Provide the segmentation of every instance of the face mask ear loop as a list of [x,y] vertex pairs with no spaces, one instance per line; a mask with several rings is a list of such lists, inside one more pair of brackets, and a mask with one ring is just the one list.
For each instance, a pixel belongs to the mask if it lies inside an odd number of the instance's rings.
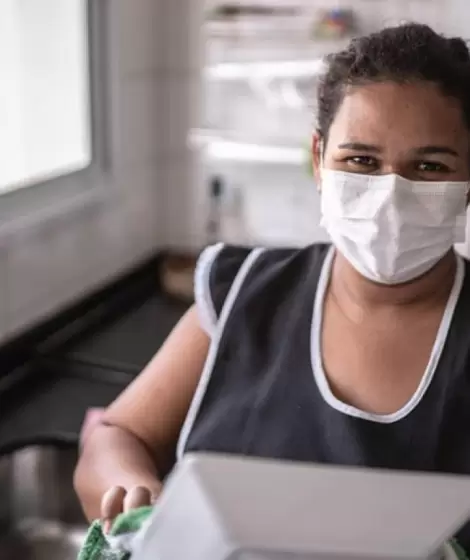
[[467,208],[461,212],[457,217],[456,215],[454,230],[454,243],[463,243],[467,240],[469,233],[468,215]]
[[469,220],[470,214],[468,201],[470,190],[470,181],[467,185],[467,191],[465,195],[465,207],[460,214],[456,217],[454,229],[454,239],[455,243],[466,243],[470,233]]

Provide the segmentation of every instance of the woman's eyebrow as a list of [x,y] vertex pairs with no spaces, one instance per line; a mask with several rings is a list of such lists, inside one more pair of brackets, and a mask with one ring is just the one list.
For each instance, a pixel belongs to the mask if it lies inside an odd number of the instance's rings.
[[450,155],[455,157],[459,157],[459,154],[453,149],[447,146],[431,145],[428,146],[424,146],[416,149],[415,152],[421,155],[443,154]]
[[[457,151],[447,146],[433,145],[428,145],[417,148],[413,151],[418,154],[423,155],[442,154],[451,155],[455,157],[460,157]],[[347,142],[339,145],[338,148],[342,149],[346,149],[356,151],[360,151],[374,153],[379,153],[383,150],[381,148],[375,145],[367,144],[359,142]]]
[[379,153],[383,150],[377,146],[362,143],[356,142],[346,142],[348,143],[343,143],[338,146],[341,149],[347,149],[355,151],[363,151],[375,153]]

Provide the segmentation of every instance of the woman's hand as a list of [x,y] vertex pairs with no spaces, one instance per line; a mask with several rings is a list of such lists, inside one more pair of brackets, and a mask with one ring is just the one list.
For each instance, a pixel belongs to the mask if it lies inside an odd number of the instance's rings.
[[119,486],[114,486],[107,491],[102,498],[101,507],[101,517],[103,524],[103,529],[105,533],[109,532],[115,519],[118,515],[140,507],[152,505],[159,495],[161,488],[157,486],[151,489],[143,486],[136,486],[129,490]]
[[[100,509],[104,532],[108,533],[110,530],[114,521],[118,515],[140,507],[152,505],[160,493],[161,485],[156,481],[151,489],[144,485],[132,487],[128,492],[124,487],[118,486],[111,487],[102,497]],[[99,426],[105,413],[105,409],[95,408],[87,411],[80,435],[80,443],[81,447],[95,427]]]

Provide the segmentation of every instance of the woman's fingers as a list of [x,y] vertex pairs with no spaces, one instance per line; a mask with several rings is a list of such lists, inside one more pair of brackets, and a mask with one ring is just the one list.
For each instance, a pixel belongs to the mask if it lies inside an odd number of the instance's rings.
[[117,516],[124,511],[124,502],[126,495],[126,490],[118,485],[109,489],[103,496],[101,504],[101,516],[103,523],[103,528],[106,533],[110,530],[112,523]]
[[144,487],[135,487],[128,491],[124,499],[124,504],[123,511],[127,512],[133,509],[137,509],[137,508],[150,505],[152,502],[152,497],[151,493],[149,489]]
[[154,502],[155,498],[150,489],[142,486],[137,486],[127,491],[122,487],[116,486],[109,489],[103,496],[101,504],[101,517],[103,525],[103,529],[105,533],[109,532],[113,522],[119,514],[141,507],[150,505]]

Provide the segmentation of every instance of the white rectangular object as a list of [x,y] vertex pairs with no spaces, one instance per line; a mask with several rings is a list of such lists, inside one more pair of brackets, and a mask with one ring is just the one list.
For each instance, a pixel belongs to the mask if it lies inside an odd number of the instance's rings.
[[470,518],[470,477],[327,466],[201,454],[186,457],[176,469],[167,484],[133,560],[365,560],[369,559],[392,560],[424,559],[437,557],[441,546]]

